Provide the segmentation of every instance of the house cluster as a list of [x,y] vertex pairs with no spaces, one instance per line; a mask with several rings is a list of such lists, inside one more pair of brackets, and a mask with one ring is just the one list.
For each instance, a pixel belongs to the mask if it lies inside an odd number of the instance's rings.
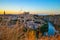
[[[4,23],[2,23],[4,21],[5,22],[5,26],[7,24],[8,26],[12,26],[15,25],[18,20],[19,24],[24,24],[25,27],[28,27],[34,29],[38,28],[39,26],[41,26],[46,23],[44,20],[41,19],[40,18],[36,19],[35,19],[33,14],[29,14],[29,12],[24,12],[23,14],[19,14],[19,15],[9,15],[9,14],[7,15],[8,14],[0,15],[1,23],[0,24],[3,25]],[[2,21],[2,20],[4,20]],[[2,18],[2,19],[1,18]],[[2,23],[2,24],[1,23]]]

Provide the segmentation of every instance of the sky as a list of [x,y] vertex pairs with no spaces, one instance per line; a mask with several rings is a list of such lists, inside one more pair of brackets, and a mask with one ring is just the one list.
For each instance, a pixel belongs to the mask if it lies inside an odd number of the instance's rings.
[[47,14],[52,12],[56,13],[54,12],[60,13],[59,10],[60,12],[60,0],[0,0],[0,14],[3,13],[4,9],[6,12],[7,13],[18,13],[22,11],[23,12],[24,11],[28,11],[32,13],[47,13]]

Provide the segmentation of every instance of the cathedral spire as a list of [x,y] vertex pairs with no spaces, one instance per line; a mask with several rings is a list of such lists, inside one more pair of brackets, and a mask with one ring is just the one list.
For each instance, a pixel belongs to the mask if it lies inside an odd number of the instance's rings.
[[5,14],[5,9],[4,11],[4,16]]

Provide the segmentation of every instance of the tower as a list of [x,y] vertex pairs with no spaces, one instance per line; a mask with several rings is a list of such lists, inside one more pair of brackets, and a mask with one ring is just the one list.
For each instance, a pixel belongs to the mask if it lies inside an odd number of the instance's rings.
[[4,10],[4,14],[5,16],[5,12]]

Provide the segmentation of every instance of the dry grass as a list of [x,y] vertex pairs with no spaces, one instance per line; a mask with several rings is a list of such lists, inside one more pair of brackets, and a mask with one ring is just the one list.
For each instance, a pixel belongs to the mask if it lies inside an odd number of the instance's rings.
[[[18,25],[15,25],[15,26],[11,28],[6,26],[4,26],[0,27],[0,40],[18,40],[18,37],[21,32],[22,34],[22,26],[23,28],[22,24],[19,28]],[[20,27],[21,27],[21,28],[20,29]]]
[[[30,31],[25,32],[23,31],[24,25],[25,24],[18,24],[18,21],[15,26],[14,24],[14,27],[9,27],[5,25],[4,26],[0,26],[0,40],[35,40],[34,33],[33,31],[28,32]],[[31,35],[31,36],[30,37],[30,35]]]
[[[0,29],[0,40],[37,40],[35,34],[36,33],[32,30],[28,29],[28,31],[26,32],[23,31],[24,25],[25,24],[20,24],[16,23],[16,26],[15,24],[13,28],[12,26],[12,28],[5,25],[6,26],[1,26]],[[47,35],[47,37],[43,37],[45,36],[39,38],[38,40],[60,40],[60,34],[59,36],[53,37],[51,35],[50,39]]]

